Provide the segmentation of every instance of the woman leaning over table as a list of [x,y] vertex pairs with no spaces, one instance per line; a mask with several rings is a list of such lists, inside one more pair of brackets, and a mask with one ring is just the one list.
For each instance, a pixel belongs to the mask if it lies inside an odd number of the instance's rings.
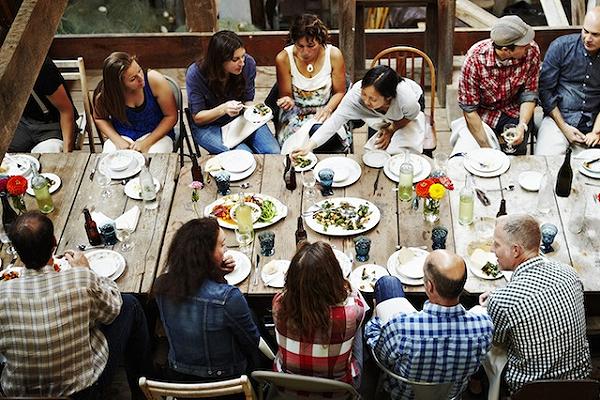
[[[189,107],[194,122],[191,127],[194,140],[211,154],[217,154],[230,149],[223,144],[222,127],[230,122],[239,115],[243,108],[244,102],[248,104],[254,99],[255,93],[256,61],[247,53],[241,40],[234,32],[224,30],[214,34],[210,40],[205,57],[189,66],[186,75],[186,84],[189,102]],[[263,124],[235,148],[257,153],[279,153],[279,147],[273,135],[267,125]]]
[[[327,43],[328,37],[328,30],[321,20],[317,16],[310,14],[304,14],[296,18],[290,28],[289,39],[292,44],[284,48],[276,57],[277,82],[279,93],[277,104],[281,108],[280,127],[277,135],[280,146],[304,124],[310,121],[317,122],[311,128],[309,134],[314,133],[323,122],[329,118],[341,101],[346,91],[345,68],[343,56],[340,50],[336,47]],[[330,140],[321,150],[336,150],[336,146],[340,141]]]
[[131,149],[144,153],[165,153],[172,152],[174,135],[173,128],[178,119],[176,101],[169,83],[161,73],[153,70],[144,71],[137,62],[136,58],[124,52],[114,52],[104,60],[103,69],[103,78],[94,91],[94,119],[97,127],[107,139],[104,144],[103,152],[110,152],[120,149]]
[[258,359],[259,332],[244,297],[238,288],[227,283],[224,276],[234,269],[235,263],[231,257],[225,255],[225,236],[216,219],[210,218],[190,220],[177,231],[168,251],[167,262],[167,273],[160,276],[155,283],[153,292],[156,297],[161,319],[169,342],[169,378],[173,380],[202,382],[238,377],[255,367]]
[[365,312],[364,300],[359,293],[351,288],[349,282],[344,279],[340,266],[330,245],[323,242],[305,243],[294,256],[289,267],[283,292],[276,295],[273,300],[273,314],[279,347],[275,360],[275,369],[278,371],[333,379],[352,384],[357,388],[360,384],[360,374],[362,366],[362,343],[361,326]]
[[373,142],[373,147],[396,153],[403,147],[408,147],[420,153],[423,149],[423,143],[425,132],[425,120],[422,112],[423,102],[423,91],[417,83],[409,79],[398,76],[394,70],[385,65],[379,65],[367,71],[363,79],[355,83],[344,97],[336,110],[315,133],[310,139],[307,145],[293,152],[293,156],[306,154],[324,143],[335,134],[340,127],[349,120],[362,119],[372,128],[377,129],[377,135]]

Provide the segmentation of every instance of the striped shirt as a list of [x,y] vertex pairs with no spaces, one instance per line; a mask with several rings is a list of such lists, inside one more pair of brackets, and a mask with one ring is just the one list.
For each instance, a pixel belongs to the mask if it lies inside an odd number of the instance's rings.
[[582,283],[573,269],[542,257],[534,257],[518,266],[507,286],[493,292],[489,299],[488,311],[495,325],[494,342],[505,345],[508,357],[506,372],[506,380],[511,390],[515,391],[528,382],[543,379],[581,379],[589,377],[591,372],[591,362],[589,346],[587,342],[583,287]]
[[[318,333],[313,337],[309,338],[300,333],[289,328],[287,322],[277,317],[282,295],[281,293],[275,296],[273,300],[273,313],[279,349],[275,359],[274,369],[279,372],[285,372],[317,377],[329,378],[352,384],[353,378],[360,373],[356,361],[352,356],[353,344],[365,314],[365,306],[362,299],[357,293],[353,293],[341,304],[330,307],[331,324],[327,331]],[[355,340],[361,340],[360,336]]]
[[[374,317],[365,326],[365,337],[368,343],[381,363],[399,375],[414,381],[438,383],[455,382],[451,395],[455,395],[461,392],[469,376],[475,372],[491,347],[493,328],[491,318],[484,312],[466,311],[462,305],[447,307],[426,302],[421,312],[399,313],[382,326],[380,317]],[[414,399],[414,393],[410,387],[395,379],[385,377],[384,388],[394,399]]]
[[56,273],[50,265],[39,271],[26,268],[21,278],[0,282],[0,352],[7,360],[1,378],[2,389],[8,396],[67,396],[91,386],[99,377],[105,367],[108,356],[108,344],[97,324],[110,324],[118,314],[122,303],[121,295],[115,283],[105,278],[100,278],[88,268],[77,267]]

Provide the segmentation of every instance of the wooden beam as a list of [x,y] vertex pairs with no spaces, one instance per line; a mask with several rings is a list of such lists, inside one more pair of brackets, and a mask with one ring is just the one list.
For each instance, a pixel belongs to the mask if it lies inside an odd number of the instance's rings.
[[215,0],[183,0],[184,4],[186,19],[186,24],[189,32],[216,32],[218,27],[217,20],[217,16],[218,12]]
[[[354,74],[354,64],[355,34],[354,30],[356,18],[356,0],[338,0],[338,7],[339,11],[338,18],[338,24],[341,35],[340,45],[339,47],[343,55],[346,66],[346,72],[353,80]],[[361,25],[364,30],[364,21]]]
[[0,122],[0,155],[2,159],[12,139],[20,117],[24,109],[46,55],[51,44],[61,17],[67,4],[67,0],[24,0],[0,49]]
[[548,26],[552,27],[567,26],[569,25],[564,9],[560,0],[540,0],[547,22]]
[[586,11],[586,0],[571,0],[571,25],[582,25]]
[[494,15],[468,0],[456,0],[456,17],[468,25],[475,28],[488,28],[492,26],[498,18]]

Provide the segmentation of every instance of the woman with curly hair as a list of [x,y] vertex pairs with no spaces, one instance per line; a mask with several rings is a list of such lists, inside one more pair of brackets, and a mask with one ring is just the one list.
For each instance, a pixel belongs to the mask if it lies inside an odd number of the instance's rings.
[[278,371],[334,379],[359,387],[362,359],[362,348],[361,325],[365,312],[365,304],[359,293],[352,290],[348,281],[344,279],[340,266],[330,245],[323,242],[305,243],[294,256],[289,267],[283,292],[276,295],[273,300],[273,314],[279,347],[274,367]]

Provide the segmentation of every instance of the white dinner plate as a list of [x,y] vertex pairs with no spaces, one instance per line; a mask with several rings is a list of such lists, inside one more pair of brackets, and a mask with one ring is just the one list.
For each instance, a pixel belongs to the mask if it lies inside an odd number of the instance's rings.
[[316,220],[315,217],[317,213],[305,217],[306,224],[315,232],[330,236],[350,236],[368,231],[376,226],[380,220],[381,216],[380,210],[372,203],[364,199],[349,197],[341,197],[320,201],[308,210],[317,210],[323,207],[326,202],[332,203],[334,207],[339,207],[342,202],[346,202],[358,209],[359,206],[363,205],[367,205],[371,213],[368,220],[363,224],[362,228],[349,230],[339,226],[333,226],[329,225],[327,228]]
[[[251,167],[244,171],[239,173],[234,173],[227,171],[230,175],[230,181],[233,182],[242,180],[250,176],[255,170],[257,166],[256,160],[253,158]],[[221,168],[217,168],[218,165],[220,165],[217,156],[210,160],[211,168],[209,172],[214,178],[219,172],[225,170]],[[209,162],[206,163],[209,165]],[[216,160],[218,161],[211,161]]]
[[[346,157],[329,157],[318,162],[314,168],[314,175],[316,180],[320,182],[318,175],[319,171],[325,168],[331,168],[334,172],[334,180],[332,186],[335,187],[346,187],[356,182],[361,177],[362,170],[359,164],[355,161]],[[337,180],[335,176],[344,176],[345,180]]]
[[539,191],[541,185],[541,181],[543,176],[540,172],[534,171],[526,171],[519,174],[518,181],[520,185],[524,190],[531,191]]
[[[61,185],[61,180],[59,176],[55,174],[51,173],[41,173],[40,175],[44,176],[46,178],[52,182],[52,184],[49,188],[49,190],[50,194],[51,194],[57,191]],[[32,196],[34,196],[34,192],[32,187],[31,186],[31,179],[29,179],[33,176],[29,176],[31,177],[28,177],[29,185],[28,183],[27,193]]]
[[579,168],[580,173],[591,178],[600,179],[600,161],[595,162],[588,168],[584,167],[583,163],[600,157],[600,149],[587,149],[580,152],[577,156]]
[[377,280],[383,276],[389,275],[388,271],[383,267],[379,265],[373,264],[365,264],[353,270],[349,278],[350,282],[356,287],[363,292],[370,293],[374,291],[374,286]]
[[120,270],[124,270],[126,262],[124,257],[119,253],[115,251],[107,249],[97,249],[99,250],[94,250],[84,253],[89,262],[91,268],[97,275],[115,280],[119,277],[117,275]]
[[[427,158],[417,155],[413,155],[418,157],[421,164],[421,169],[419,173],[414,175],[413,179],[413,183],[417,183],[428,177],[431,172],[432,168],[430,162]],[[383,170],[386,176],[393,181],[397,183],[399,182],[399,176],[392,171],[390,167],[390,163],[392,159],[392,157],[386,161],[384,165]]]
[[404,279],[411,283],[407,284],[419,284],[416,282],[420,281],[422,285],[423,271],[423,267],[425,259],[429,253],[427,250],[413,247],[407,248],[411,250],[414,256],[408,263],[401,264],[398,258],[401,250],[396,251],[388,258],[387,265],[388,272],[392,275],[397,277],[404,283]]
[[31,165],[35,165],[34,166],[38,172],[40,169],[40,163],[38,159],[32,156],[25,154],[11,154],[11,159],[5,156],[0,167],[0,174],[7,175],[21,175],[27,177],[31,172]]
[[217,156],[221,165],[223,169],[230,173],[241,173],[251,168],[255,160],[253,154],[247,151],[243,150],[229,150],[221,153]]
[[129,153],[116,151],[116,152],[110,154],[106,156],[107,158],[106,164],[111,170],[116,171],[122,171],[128,168],[134,160],[133,156]]
[[494,277],[483,272],[482,268],[487,261],[497,264],[498,262],[496,257],[493,252],[488,252],[481,250],[480,254],[481,260],[473,260],[473,257],[478,249],[475,249],[474,253],[465,258],[465,261],[469,270],[477,277],[486,280],[496,280],[503,277],[502,271],[495,277]]
[[[307,171],[311,169],[317,164],[318,160],[315,154],[311,152],[310,152],[303,156],[301,156],[310,161],[310,164],[302,168],[294,164],[295,172],[302,172]],[[286,162],[286,158],[284,156],[283,160],[284,166]]]
[[[405,159],[404,157],[404,153],[398,154],[391,157],[389,161],[389,168],[392,173],[399,176],[400,170],[400,166],[404,163]],[[413,167],[413,175],[419,175],[423,168],[423,164],[419,155],[410,153],[410,161]]]
[[503,167],[508,156],[499,150],[488,148],[481,148],[470,151],[464,158],[464,164],[468,166],[472,169],[484,173],[491,173],[497,171]]
[[[128,181],[124,188],[124,193],[130,198],[136,200],[142,200],[142,191],[141,186],[139,180],[139,176]],[[156,190],[157,194],[161,187],[159,180],[157,178],[153,177],[155,188],[155,192]]]
[[290,260],[271,260],[261,268],[261,278],[266,286],[269,286],[277,288],[283,288],[285,284],[285,280],[286,274],[290,264]]
[[376,149],[374,150],[366,151],[362,157],[364,164],[372,168],[382,168],[387,160],[392,156],[384,150]]
[[344,277],[345,277],[349,276],[352,271],[352,259],[347,256],[346,254],[341,251],[337,249],[333,249],[335,255],[341,268]]
[[224,254],[231,256],[234,260],[236,264],[234,270],[225,276],[228,284],[232,285],[236,285],[244,281],[249,275],[251,271],[251,263],[249,259],[246,255],[241,252],[233,250],[229,250]]
[[111,179],[116,180],[125,179],[133,176],[139,173],[146,162],[144,155],[134,150],[117,150],[116,153],[124,153],[130,156],[132,160],[130,164],[125,169],[120,171],[116,171],[110,168],[110,157],[113,157],[115,152],[109,154],[104,156],[100,161],[98,165],[98,169],[104,171],[109,175]]
[[476,169],[472,168],[470,162],[469,164],[466,159],[463,165],[465,169],[470,172],[474,175],[481,177],[495,177],[499,176],[507,171],[510,167],[510,158],[506,157],[503,162],[502,166],[497,170],[489,172],[483,172]]
[[[231,229],[237,228],[237,224],[231,218],[230,210],[239,202],[239,194],[231,194],[226,196],[221,197],[205,207],[204,214],[207,217],[212,216],[216,216],[220,226],[224,228]],[[260,229],[274,224],[287,216],[288,208],[276,198],[268,195],[260,194],[247,193],[244,195],[253,197],[260,200],[268,200],[272,202],[276,209],[276,214],[269,222],[255,222],[253,225],[254,229]],[[217,206],[223,206],[227,209],[222,210],[227,212],[227,217],[222,216],[218,216],[213,213]]]
[[[271,109],[266,104],[262,103],[258,103],[254,105],[247,107],[243,114],[244,118],[250,122],[257,124],[263,124],[267,122],[272,118],[273,114]],[[261,112],[260,108],[264,109]]]

